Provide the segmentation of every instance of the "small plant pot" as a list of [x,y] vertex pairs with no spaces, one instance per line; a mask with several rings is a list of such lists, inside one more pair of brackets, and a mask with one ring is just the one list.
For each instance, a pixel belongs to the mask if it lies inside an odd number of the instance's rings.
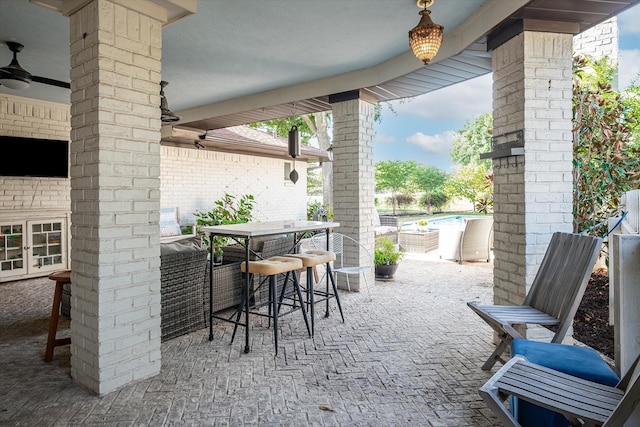
[[217,255],[219,256],[214,255],[213,261],[214,260],[213,264],[216,265],[222,265],[223,263],[223,255]]
[[379,265],[375,267],[375,275],[376,279],[383,280],[388,280],[392,279],[398,267],[398,264],[382,264],[384,265]]

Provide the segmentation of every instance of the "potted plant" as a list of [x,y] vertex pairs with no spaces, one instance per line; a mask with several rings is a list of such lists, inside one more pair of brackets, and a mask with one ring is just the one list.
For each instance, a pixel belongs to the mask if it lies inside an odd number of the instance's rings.
[[417,223],[419,231],[424,232],[428,231],[428,221],[423,219],[424,220],[419,220]]
[[223,261],[223,251],[222,246],[214,246],[213,253],[213,258],[214,256],[213,263],[215,265],[222,265]]
[[396,246],[390,238],[386,237],[382,237],[376,241],[376,245],[374,249],[374,255],[375,277],[378,279],[387,280],[392,279],[398,267],[398,262],[404,256],[403,252],[396,248]]

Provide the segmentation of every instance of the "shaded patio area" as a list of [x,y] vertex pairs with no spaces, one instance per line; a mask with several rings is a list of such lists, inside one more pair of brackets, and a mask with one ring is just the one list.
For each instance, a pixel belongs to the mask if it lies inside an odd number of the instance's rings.
[[[493,348],[490,328],[464,304],[469,300],[491,303],[492,265],[484,262],[459,264],[441,260],[431,254],[406,254],[393,281],[375,283],[371,290],[372,301],[366,292],[341,294],[347,322],[343,324],[332,300],[332,315],[328,318],[319,317],[325,310],[319,308],[315,339],[308,338],[300,315],[283,316],[279,355],[274,357],[272,335],[264,319],[257,319],[252,332],[252,353],[243,354],[243,340],[238,338],[230,347],[231,325],[219,323],[215,326],[215,341],[209,343],[207,328],[162,344],[162,370],[156,377],[123,388],[99,398],[70,379],[69,346],[56,347],[52,363],[43,362],[54,282],[43,278],[0,284],[0,362],[3,367],[0,377],[0,425],[206,425],[227,426],[250,425],[333,426],[337,425],[374,426],[492,426],[498,423],[480,399],[477,390],[492,374],[479,368]],[[63,320],[58,330],[66,332],[70,321]]]

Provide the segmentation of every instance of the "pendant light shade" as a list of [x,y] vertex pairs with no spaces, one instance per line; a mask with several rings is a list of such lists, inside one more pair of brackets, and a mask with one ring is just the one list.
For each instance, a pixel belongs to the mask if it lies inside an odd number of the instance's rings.
[[419,12],[421,17],[420,21],[416,27],[409,31],[409,44],[414,54],[418,59],[422,60],[425,65],[428,65],[431,59],[437,54],[442,42],[444,27],[433,22],[430,16],[431,11],[427,10],[427,7],[432,5],[434,0],[418,0],[418,5],[425,8]]
[[299,134],[297,126],[293,125],[290,130],[288,136],[288,154],[294,159],[300,155],[300,151]]

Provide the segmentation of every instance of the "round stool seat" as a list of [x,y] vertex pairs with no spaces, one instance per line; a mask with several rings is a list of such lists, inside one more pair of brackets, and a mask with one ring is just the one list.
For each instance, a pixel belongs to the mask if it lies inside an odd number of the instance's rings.
[[[276,256],[264,260],[252,261],[249,264],[249,273],[265,275],[266,276],[278,274],[301,269],[303,266],[301,260],[295,258],[283,256]],[[241,262],[241,271],[246,273],[246,262]]]
[[311,267],[316,266],[320,264],[325,264],[336,260],[336,256],[334,252],[322,250],[311,250],[303,253],[291,254],[284,255],[287,257],[296,258],[301,260],[304,267]]
[[64,284],[69,283],[70,283],[70,280],[71,270],[60,270],[62,271],[57,271],[50,274],[49,274],[48,278],[57,282],[60,282]]

